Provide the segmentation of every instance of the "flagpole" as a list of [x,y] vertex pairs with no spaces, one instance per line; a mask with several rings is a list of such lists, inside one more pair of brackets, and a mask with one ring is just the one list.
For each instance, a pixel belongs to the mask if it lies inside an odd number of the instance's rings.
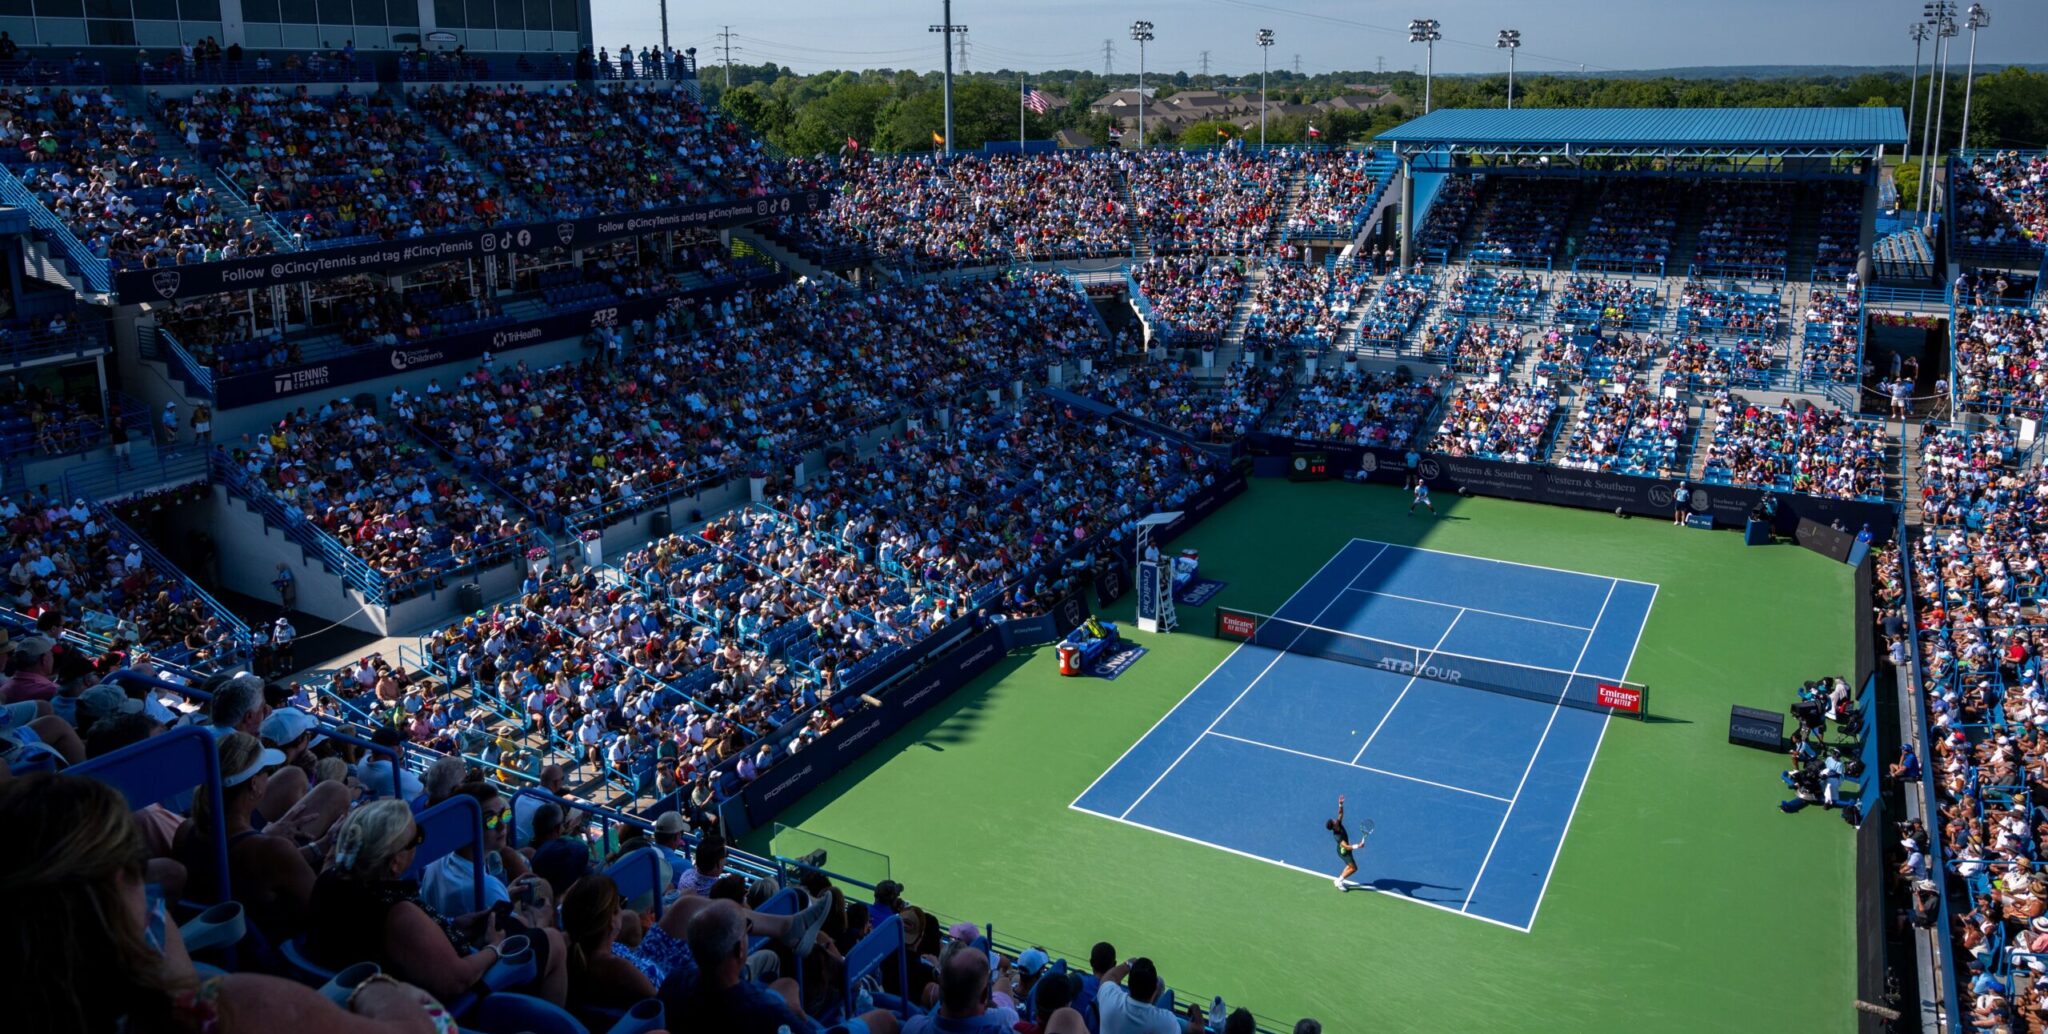
[[1026,101],[1025,87],[1026,83],[1024,75],[1020,73],[1019,139],[1020,157],[1023,153],[1025,141],[1025,127],[1026,117],[1025,113]]

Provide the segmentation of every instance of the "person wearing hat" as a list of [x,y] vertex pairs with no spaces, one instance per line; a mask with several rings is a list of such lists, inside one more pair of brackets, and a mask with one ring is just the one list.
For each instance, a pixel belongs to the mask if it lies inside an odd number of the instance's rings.
[[15,673],[0,690],[0,701],[10,705],[28,701],[52,701],[58,694],[59,687],[52,677],[55,667],[55,641],[47,636],[30,635],[12,643],[10,662]]
[[217,748],[223,793],[223,813],[214,816],[205,793],[195,795],[191,818],[179,828],[172,845],[172,856],[188,869],[187,894],[199,900],[216,900],[220,881],[213,852],[215,829],[224,834],[228,845],[228,871],[234,899],[243,904],[251,920],[274,944],[296,935],[317,874],[297,841],[274,830],[278,823],[259,829],[254,819],[273,772],[286,764],[283,752],[265,747],[253,736],[236,730],[219,738]]

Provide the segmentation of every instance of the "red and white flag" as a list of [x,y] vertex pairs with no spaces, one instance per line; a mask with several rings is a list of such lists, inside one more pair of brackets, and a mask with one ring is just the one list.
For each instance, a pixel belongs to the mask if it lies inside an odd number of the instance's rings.
[[1307,129],[1307,136],[1312,139],[1321,137],[1321,132],[1311,124]]
[[1044,115],[1050,107],[1052,98],[1038,90],[1030,89],[1025,98],[1025,105],[1034,112]]

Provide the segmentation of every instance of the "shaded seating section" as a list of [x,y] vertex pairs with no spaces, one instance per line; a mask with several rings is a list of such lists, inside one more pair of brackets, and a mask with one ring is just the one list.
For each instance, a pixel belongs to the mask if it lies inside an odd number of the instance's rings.
[[301,86],[287,92],[274,87],[222,88],[156,102],[157,114],[199,155],[305,246],[332,246],[490,226],[511,215],[499,193],[459,156],[429,140],[424,123],[415,113],[398,108],[389,94],[350,92],[320,95]]
[[1840,412],[1808,406],[1754,404],[1741,395],[1730,393],[1715,404],[1717,421],[1703,477],[1707,483],[1761,488],[1833,498],[1881,501],[1896,494],[1887,484],[1889,455],[1897,445],[1883,423],[1853,419]]
[[[1813,205],[1816,230],[1816,259],[1810,276],[1814,281],[1845,282],[1855,274],[1859,256],[1862,222],[1861,216],[1862,198],[1860,188],[1855,184],[1820,183],[1808,185],[1808,203]],[[1926,274],[1910,272],[1909,276],[1931,275],[1931,256]],[[1924,248],[1926,238],[1915,233]]]
[[1674,181],[1617,179],[1605,184],[1575,256],[1574,268],[1663,275],[1670,260],[1684,188]]
[[1689,407],[1684,401],[1653,391],[1637,380],[1583,393],[1571,431],[1562,442],[1554,460],[1559,466],[1585,470],[1670,478],[1684,476],[1686,468],[1685,444],[1689,438]]
[[451,573],[501,563],[522,554],[531,533],[525,518],[475,484],[442,471],[428,453],[351,401],[337,399],[314,412],[294,415],[262,435],[246,436],[230,448],[227,460],[242,472],[250,488],[324,531],[385,578],[390,599],[399,599],[442,586]]
[[1289,404],[1266,421],[1266,431],[1291,438],[1401,449],[1416,445],[1442,399],[1446,381],[1437,374],[1418,380],[1400,371],[1322,371],[1298,388]]
[[2048,361],[2048,314],[2038,310],[1958,305],[1952,331],[1956,401],[1968,410],[1991,413],[2016,413],[2038,417],[2043,409],[2044,397],[2048,397],[2048,381],[2039,372]]
[[[1711,182],[1703,186],[1703,218],[1692,263],[1691,276],[1786,280],[1795,187],[1788,184]],[[1854,227],[1849,242],[1853,269]]]
[[1762,389],[1776,387],[1786,369],[1785,358],[1777,344],[1769,340],[1754,338],[1704,337],[1687,334],[1672,339],[1666,358],[1663,385],[1684,390],[1715,390],[1731,386]]
[[226,200],[178,160],[160,156],[154,132],[122,99],[100,87],[0,89],[0,133],[18,146],[0,148],[0,157],[45,206],[93,253],[118,267],[152,267],[261,255],[273,250],[273,240],[253,223],[231,217],[224,209]]
[[1417,232],[1417,249],[1422,255],[1440,263],[1448,261],[1451,253],[1457,249],[1479,203],[1480,188],[1476,178],[1468,175],[1451,175],[1444,178],[1429,205],[1421,227]]
[[1471,262],[1548,269],[1557,253],[1577,190],[1575,183],[1539,178],[1502,176],[1493,189],[1495,204],[1482,225],[1468,235],[1468,257]]
[[98,504],[30,492],[19,499],[0,499],[0,519],[6,529],[0,564],[6,575],[4,607],[17,614],[36,615],[53,611],[64,615],[63,627],[75,632],[103,655],[139,650],[166,662],[211,670],[247,659],[247,627]]
[[1461,381],[1445,405],[1445,414],[1433,440],[1436,451],[1455,457],[1474,457],[1513,463],[1543,463],[1549,454],[1558,403],[1556,395],[1548,388],[1515,382],[1498,383],[1469,379]]
[[[1993,424],[1968,432],[1954,426],[1922,431],[1917,457],[1922,523],[1932,527],[1958,526],[1972,531],[1984,529],[1997,519],[2012,485],[2018,482],[2016,437],[2010,429]],[[2030,570],[2037,581],[2040,565],[2028,547],[2018,555],[2001,557],[1998,568],[2011,573]]]
[[1229,324],[1243,287],[1244,275],[1240,260],[1226,257],[1163,257],[1150,260],[1132,269],[1132,276],[1157,317],[1165,322],[1176,342],[1196,343],[1219,340]]
[[1199,441],[1229,443],[1257,428],[1288,385],[1288,362],[1262,363],[1248,355],[1228,369],[1220,385],[1203,381],[1184,365],[1166,369],[1157,363],[1103,377],[1089,385],[1089,394],[1129,414],[1192,436]]
[[1862,374],[1863,326],[1860,292],[1814,288],[1809,294],[1802,338],[1800,373],[1806,381],[1853,384],[1860,382]]

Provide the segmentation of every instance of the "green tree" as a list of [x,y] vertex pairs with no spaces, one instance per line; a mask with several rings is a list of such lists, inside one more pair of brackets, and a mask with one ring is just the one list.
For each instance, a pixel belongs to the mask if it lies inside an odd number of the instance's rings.
[[757,134],[771,137],[781,134],[792,118],[787,104],[772,96],[759,82],[726,92],[719,100],[720,108],[730,117]]
[[[1202,120],[1189,125],[1180,133],[1179,141],[1183,146],[1198,147],[1206,147],[1215,146],[1226,142],[1226,138],[1235,139],[1242,135],[1234,123],[1220,120]],[[1268,141],[1272,140],[1270,121]]]
[[[954,150],[973,150],[992,140],[1016,140],[1018,129],[1019,91],[1014,79],[1006,86],[990,81],[956,81],[954,91],[954,138],[951,142]],[[934,149],[933,134],[944,131],[943,93],[938,90],[926,90],[898,101],[882,119],[877,146],[891,150],[917,151]],[[1027,111],[1026,134],[1031,139],[1044,139],[1050,132],[1041,116]]]
[[891,101],[891,89],[884,84],[853,81],[843,83],[814,100],[803,104],[781,134],[771,134],[771,139],[790,153],[801,155],[837,152],[850,136],[866,147],[874,146],[882,109]]

